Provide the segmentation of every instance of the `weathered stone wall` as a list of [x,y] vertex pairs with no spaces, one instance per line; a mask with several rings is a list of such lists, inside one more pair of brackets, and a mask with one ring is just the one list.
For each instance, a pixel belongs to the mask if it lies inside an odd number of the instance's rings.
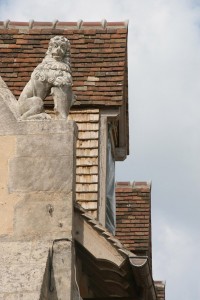
[[72,299],[73,277],[73,270],[72,266],[74,258],[72,238],[73,212],[73,201],[75,201],[75,167],[76,155],[75,150],[77,131],[76,124],[72,121],[59,120],[33,121],[17,121],[17,110],[16,101],[7,88],[0,85],[0,92],[0,300],[41,300]]

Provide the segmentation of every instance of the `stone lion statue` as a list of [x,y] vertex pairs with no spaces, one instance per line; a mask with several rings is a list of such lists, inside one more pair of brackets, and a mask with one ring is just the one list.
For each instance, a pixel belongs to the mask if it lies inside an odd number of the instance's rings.
[[70,65],[70,44],[68,39],[62,36],[56,36],[50,39],[49,46],[44,59],[34,70],[29,81],[24,88],[18,100],[20,115],[20,120],[31,119],[47,119],[52,118],[44,112],[43,101],[50,93],[53,97],[54,103],[54,110],[58,119],[66,119],[69,113],[70,108],[74,101],[74,97],[72,91],[72,79]]

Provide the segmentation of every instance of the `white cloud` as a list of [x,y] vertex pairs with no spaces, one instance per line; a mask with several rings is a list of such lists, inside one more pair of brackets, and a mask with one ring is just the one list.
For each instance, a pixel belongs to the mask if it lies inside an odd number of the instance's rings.
[[42,0],[44,1],[36,0],[14,0],[16,1],[7,0],[8,4],[10,4],[5,12],[3,9],[0,13],[0,17],[4,19],[11,18],[17,20],[24,20],[28,21],[30,19],[47,21],[57,19],[64,21],[77,21],[81,19],[88,21],[93,21],[100,20],[104,18],[108,18],[111,20],[115,20],[117,13],[120,18],[120,11],[118,8],[113,14],[113,10],[120,5],[121,1],[110,0],[108,1],[104,0],[100,1],[86,0],[88,1],[80,0],[76,1],[66,0]]
[[[171,224],[166,220],[161,219],[157,222],[156,231],[157,238],[155,238],[155,242],[153,247],[154,269],[154,273],[156,273],[159,278],[164,275],[167,281],[166,288],[166,299],[199,299],[200,295],[200,292],[198,288],[199,283],[199,279],[197,275],[199,271],[198,259],[198,255],[199,251],[200,241],[199,237],[192,235],[192,237],[188,231],[178,227],[177,224]],[[170,291],[174,291],[172,296]],[[162,244],[162,248],[158,247]]]

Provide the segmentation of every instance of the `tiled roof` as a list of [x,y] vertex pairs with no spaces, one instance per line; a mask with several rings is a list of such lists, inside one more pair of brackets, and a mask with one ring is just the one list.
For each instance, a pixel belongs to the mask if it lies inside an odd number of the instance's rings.
[[[116,232],[116,236],[118,239],[127,249],[140,257],[148,257],[151,271],[152,273],[152,258],[151,235],[151,183],[147,182],[117,182],[115,192],[116,190],[116,221],[117,225]],[[165,300],[165,282],[161,281],[154,281],[155,288],[157,300]]]
[[145,255],[149,257],[151,262],[151,184],[144,182],[116,182],[116,221],[117,225],[116,230],[116,237],[122,242],[125,247],[134,253],[140,255]]
[[74,91],[77,96],[77,101],[75,105],[115,105],[121,105],[127,94],[127,33],[128,35],[127,23],[123,22],[106,22],[105,20],[101,22],[61,22],[57,21],[53,22],[37,22],[33,21],[27,22],[14,22],[12,21],[0,22],[0,74],[15,96],[18,97],[29,78],[32,71],[43,59],[48,46],[49,39],[56,35],[63,35],[67,37],[71,44],[71,51],[72,73],[74,83],[73,87]]

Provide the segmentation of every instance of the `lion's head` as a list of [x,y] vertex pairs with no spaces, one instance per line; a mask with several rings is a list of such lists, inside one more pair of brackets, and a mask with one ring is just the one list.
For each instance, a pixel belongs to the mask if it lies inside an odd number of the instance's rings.
[[57,61],[61,61],[65,63],[70,67],[70,54],[71,56],[70,49],[70,43],[68,39],[63,36],[56,36],[50,39],[50,40],[48,49],[46,53],[46,56],[54,59]]

